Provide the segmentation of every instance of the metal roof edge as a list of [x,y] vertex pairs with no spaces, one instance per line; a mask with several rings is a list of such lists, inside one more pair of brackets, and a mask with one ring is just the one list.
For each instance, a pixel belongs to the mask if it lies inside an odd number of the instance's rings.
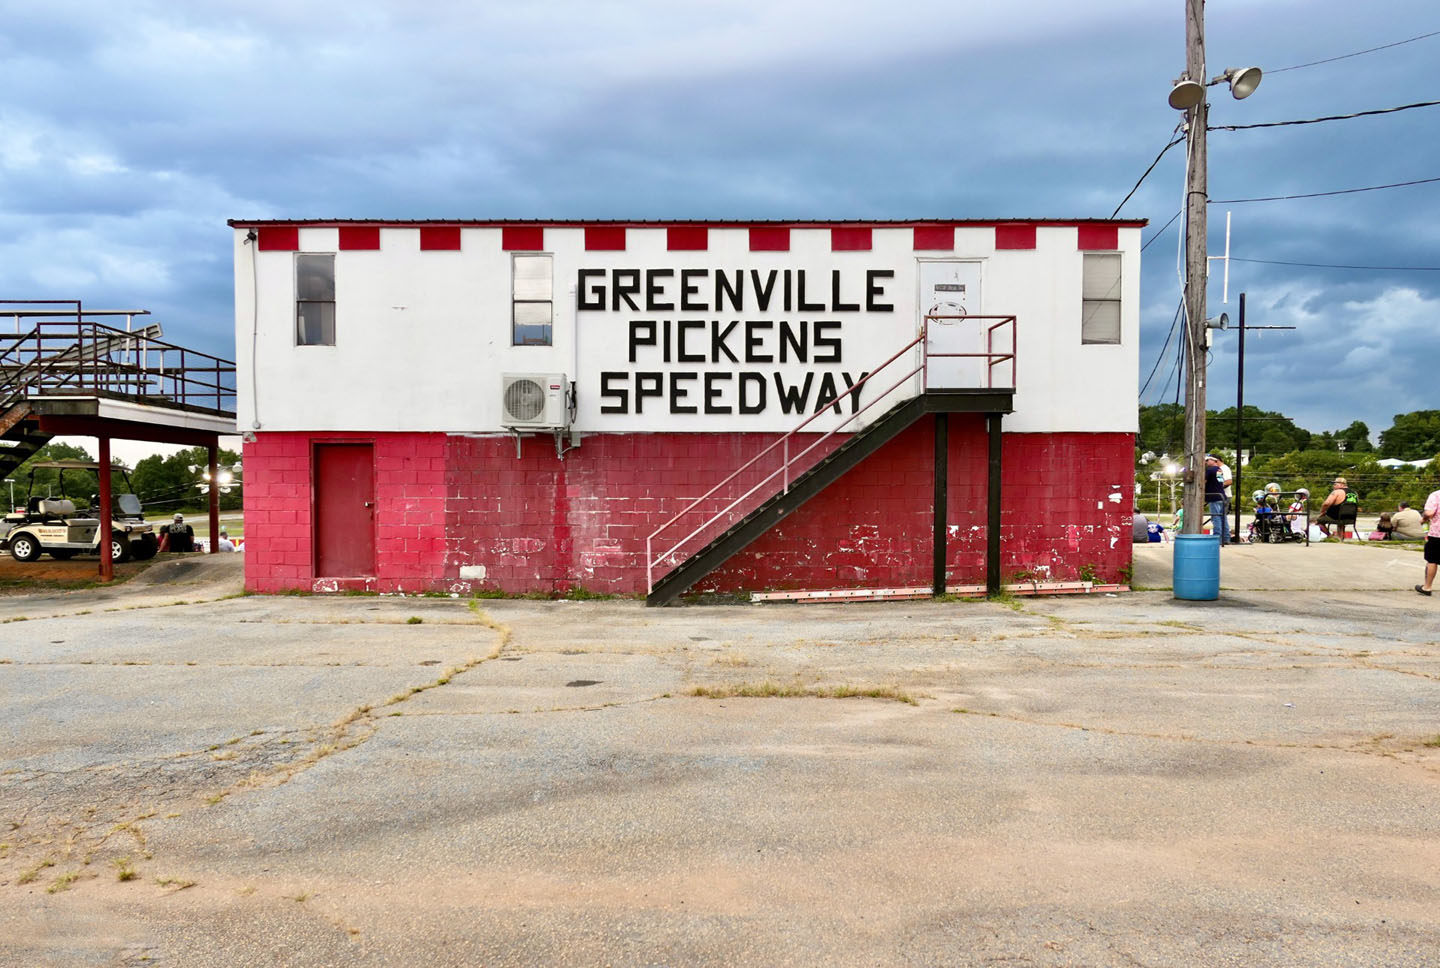
[[345,218],[259,219],[226,219],[231,228],[275,227],[333,227],[352,226],[375,227],[481,227],[536,226],[561,228],[597,226],[660,228],[669,226],[743,228],[750,227],[826,228],[831,227],[906,227],[931,225],[942,226],[987,227],[998,225],[1033,225],[1039,227],[1063,227],[1083,225],[1111,225],[1128,228],[1141,228],[1151,223],[1148,219],[1077,218],[957,218],[883,219],[628,219],[367,219]]

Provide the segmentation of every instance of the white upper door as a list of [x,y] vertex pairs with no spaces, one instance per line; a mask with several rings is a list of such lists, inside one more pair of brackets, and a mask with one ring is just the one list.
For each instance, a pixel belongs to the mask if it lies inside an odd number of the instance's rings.
[[938,317],[929,320],[926,344],[929,355],[927,389],[985,387],[986,361],[979,357],[949,357],[935,355],[956,353],[979,354],[986,352],[983,321],[968,320],[968,316],[981,313],[981,263],[977,261],[924,261],[919,263],[921,327],[926,325],[925,316]]

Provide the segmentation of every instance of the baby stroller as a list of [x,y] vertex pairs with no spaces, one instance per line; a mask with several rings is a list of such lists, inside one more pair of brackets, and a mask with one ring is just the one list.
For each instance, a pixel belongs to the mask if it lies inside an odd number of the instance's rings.
[[1252,543],[1282,543],[1292,541],[1305,541],[1305,536],[1292,530],[1286,515],[1279,512],[1277,507],[1278,485],[1270,485],[1276,490],[1267,494],[1267,491],[1256,491],[1252,496],[1255,502],[1255,517],[1250,526],[1250,539]]

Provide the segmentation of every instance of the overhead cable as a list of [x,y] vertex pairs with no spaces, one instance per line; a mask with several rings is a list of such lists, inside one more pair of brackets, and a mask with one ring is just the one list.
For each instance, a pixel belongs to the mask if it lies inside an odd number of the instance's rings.
[[1143,244],[1140,251],[1142,252],[1162,234],[1179,218],[1181,212],[1177,211],[1170,219],[1153,234],[1150,239]]
[[1115,218],[1123,206],[1134,194],[1146,178],[1154,169],[1164,155],[1171,148],[1185,140],[1183,135],[1172,140],[1163,147],[1149,166],[1111,214],[1110,218]]
[[1312,198],[1366,192],[1440,182],[1440,177],[1427,178],[1397,183],[1341,190],[1281,196],[1259,197],[1231,199],[1211,199],[1209,204],[1231,204]]
[[1180,319],[1182,307],[1178,305],[1174,316],[1170,330],[1152,369],[1137,397],[1143,399],[1144,395],[1166,355]]
[[1282,261],[1278,260],[1250,259],[1231,256],[1232,261],[1252,263],[1323,268],[1389,271],[1440,271],[1440,266],[1394,266],[1335,264]]
[[1387,108],[1364,111],[1341,115],[1327,116],[1318,118],[1236,125],[1207,126],[1207,131],[1230,131],[1310,124],[1394,113],[1413,109],[1440,105],[1440,100],[1432,100]]
[[1320,65],[1395,47],[1440,35],[1440,31],[1435,31],[1383,45],[1315,61],[1272,70],[1266,70],[1264,74],[1269,75]]

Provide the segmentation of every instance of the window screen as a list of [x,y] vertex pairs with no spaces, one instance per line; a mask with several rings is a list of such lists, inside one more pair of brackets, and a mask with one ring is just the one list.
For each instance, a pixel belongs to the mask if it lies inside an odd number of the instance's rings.
[[333,254],[299,254],[296,259],[296,345],[323,345],[330,346],[335,344],[335,291]]
[[1083,265],[1082,300],[1082,344],[1119,344],[1121,334],[1121,255],[1117,253],[1085,254]]
[[517,254],[512,257],[512,294],[513,298],[512,333],[512,345],[551,345],[553,317],[553,277],[552,256],[545,254]]

